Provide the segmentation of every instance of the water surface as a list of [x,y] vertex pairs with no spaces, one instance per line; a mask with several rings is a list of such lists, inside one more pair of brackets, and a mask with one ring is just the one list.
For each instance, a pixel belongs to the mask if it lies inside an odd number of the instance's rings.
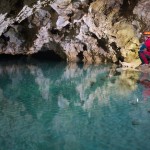
[[116,72],[115,65],[91,65],[67,64],[64,62],[53,62],[45,61],[43,62],[35,60],[30,61],[22,59],[21,60],[8,62],[4,61],[4,60],[0,62],[0,149],[3,150],[149,150],[150,146],[150,87],[149,74],[131,71]]

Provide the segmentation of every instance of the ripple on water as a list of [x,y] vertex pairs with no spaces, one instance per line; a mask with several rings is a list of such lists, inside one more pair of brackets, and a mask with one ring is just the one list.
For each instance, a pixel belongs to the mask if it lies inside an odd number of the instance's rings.
[[[125,71],[117,74],[114,68],[111,70],[111,65],[102,65],[96,66],[92,65],[79,67],[77,64],[71,65],[63,63],[37,62],[35,60],[27,63],[25,62],[8,64],[4,62],[0,64],[0,135],[0,146],[2,150],[12,149],[17,150],[40,149],[44,150],[48,149],[75,150],[85,149],[92,150],[124,150],[134,150],[141,149],[148,150],[150,146],[150,136],[148,131],[150,130],[150,116],[149,112],[150,108],[149,93],[149,86],[139,82],[137,83],[144,75],[137,72]],[[137,99],[136,104],[133,104]],[[111,71],[111,76],[109,75]]]

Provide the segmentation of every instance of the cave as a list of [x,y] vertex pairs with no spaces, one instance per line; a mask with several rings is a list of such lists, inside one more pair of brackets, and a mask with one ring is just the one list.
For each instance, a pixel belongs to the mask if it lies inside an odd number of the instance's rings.
[[0,62],[14,62],[21,61],[25,62],[29,61],[29,62],[33,60],[36,60],[40,62],[47,61],[47,62],[50,61],[63,61],[63,59],[52,50],[48,50],[44,51],[40,51],[34,54],[30,55],[16,54],[18,55],[5,54],[1,54],[0,57]]
[[46,50],[44,51],[40,51],[36,53],[31,55],[30,58],[32,58],[43,61],[62,61],[62,58],[52,50]]
[[1,54],[0,57],[0,62],[9,62],[10,61],[11,62],[17,60],[24,59],[25,57],[25,60],[27,56],[25,55],[19,54],[15,55],[7,54]]

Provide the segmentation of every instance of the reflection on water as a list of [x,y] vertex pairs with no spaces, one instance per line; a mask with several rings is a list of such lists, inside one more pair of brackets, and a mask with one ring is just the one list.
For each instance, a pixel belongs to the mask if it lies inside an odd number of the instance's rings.
[[0,67],[0,146],[2,150],[51,150],[81,150],[85,149],[90,150],[132,150],[143,149],[148,150],[150,146],[149,140],[150,138],[149,132],[150,128],[150,103],[149,99],[150,93],[150,87],[149,74],[131,71],[116,72],[116,65],[94,65],[85,66],[74,64],[56,63],[32,61],[28,62],[21,61],[11,63],[1,62]]
[[139,83],[141,84],[143,88],[142,89],[142,94],[143,100],[147,100],[150,96],[150,81],[149,74],[147,73],[142,73],[139,79]]

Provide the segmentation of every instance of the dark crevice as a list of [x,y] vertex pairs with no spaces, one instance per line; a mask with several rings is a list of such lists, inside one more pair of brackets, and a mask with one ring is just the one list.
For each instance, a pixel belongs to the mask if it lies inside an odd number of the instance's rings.
[[36,1],[38,0],[24,0],[24,4],[29,6],[30,7],[31,7],[38,2]]
[[98,44],[98,46],[105,50],[107,52],[109,52],[109,49],[107,45],[108,43],[106,39],[104,38],[99,39],[97,40]]
[[61,33],[60,36],[63,36],[62,40],[64,40],[69,37],[69,39],[75,39],[75,38],[78,33],[77,32],[78,26],[76,24],[73,26],[72,26],[69,24],[67,25],[62,29],[60,33]]
[[123,3],[121,7],[121,11],[120,9],[122,15],[126,14],[128,9],[129,9],[129,4],[128,0],[123,0]]
[[71,22],[72,22],[71,17],[70,17],[68,21]]
[[51,24],[52,22],[52,27],[56,28],[56,23],[58,19],[58,15],[56,11],[51,7],[50,8],[49,13],[54,15],[51,15],[51,22],[52,20]]
[[73,10],[72,12],[68,13],[67,16],[70,17],[69,19],[71,23],[71,18],[74,14]]
[[83,46],[83,50],[86,51],[87,51],[87,45],[85,43]]
[[3,41],[4,39],[4,42],[8,42],[10,39],[11,38],[4,35],[3,33],[0,37]]
[[70,30],[70,24],[66,24],[68,25],[64,26],[65,31],[66,30]]
[[110,45],[115,52],[116,52],[116,55],[118,59],[117,63],[119,63],[119,61],[123,61],[122,62],[124,61],[124,57],[122,55],[120,51],[121,48],[119,46],[118,48],[115,42],[112,42]]
[[[16,1],[16,3],[12,4],[10,12],[7,14],[7,17],[12,17],[17,16],[17,15],[22,9],[24,5],[24,4],[23,0],[19,0],[21,1]],[[12,3],[14,2],[10,2],[10,4]]]
[[98,38],[94,33],[90,33],[91,37],[96,38],[94,39],[98,39]]
[[115,42],[113,42],[109,45],[111,46],[113,50],[117,50],[118,48]]
[[91,33],[90,34],[93,38],[97,39],[98,44],[97,45],[97,46],[102,48],[103,49],[105,50],[103,51],[109,52],[109,49],[107,45],[108,44],[108,40],[104,38],[99,39],[95,34]]
[[89,0],[88,5],[89,5],[93,2],[97,0]]
[[137,4],[139,0],[123,0],[123,3],[120,9],[120,16],[122,16],[126,18],[131,18],[129,17],[133,16],[133,10],[134,8]]
[[25,43],[24,41],[23,46],[26,46],[28,48],[32,46],[33,42],[37,37],[36,33],[37,34],[38,33],[38,29],[35,25],[33,28],[29,28],[28,26],[29,24],[28,19],[23,20],[20,24],[20,31],[19,31],[21,38],[22,36],[24,40],[25,38]]
[[117,13],[113,16],[112,21],[112,26],[121,19],[118,15],[118,13]]
[[54,28],[53,28],[49,31],[53,34],[59,34],[59,30]]
[[105,8],[106,8],[103,13],[104,13],[105,16],[107,16],[112,12],[113,8],[113,5],[112,7],[108,7],[108,9],[106,4]]
[[16,0],[0,0],[0,13],[4,14],[7,13],[7,17],[14,17],[20,12],[24,5],[23,0],[18,0],[20,1]]
[[84,52],[80,51],[77,56],[79,58],[80,62],[82,62],[84,57],[83,54],[83,53]]
[[45,51],[54,50],[56,55],[58,55],[60,57],[62,58],[60,59],[67,60],[67,57],[62,46],[60,44],[53,41],[51,41],[48,43],[43,45],[42,49],[40,50]]
[[[117,60],[116,64],[117,62],[119,65],[119,61],[123,62],[124,62],[124,57],[120,54],[122,53],[117,53],[118,62]],[[119,52],[120,52],[120,51],[119,50]]]
[[60,61],[63,59],[52,50],[46,50],[44,51],[39,51],[39,52],[32,55],[31,54],[31,58],[37,59],[40,60],[45,60],[56,61]]

